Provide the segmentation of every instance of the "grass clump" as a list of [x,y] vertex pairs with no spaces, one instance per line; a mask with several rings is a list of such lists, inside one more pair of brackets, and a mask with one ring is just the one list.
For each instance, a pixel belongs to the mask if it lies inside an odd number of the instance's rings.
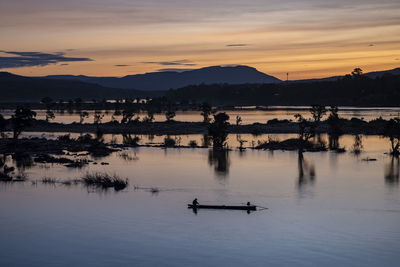
[[87,173],[82,179],[84,184],[87,186],[92,186],[99,187],[104,189],[113,188],[117,191],[125,189],[128,185],[128,183],[127,179],[125,180],[121,179],[120,177],[116,175],[112,175],[105,173]]
[[190,140],[189,145],[191,148],[196,148],[198,146],[196,140]]
[[175,139],[169,137],[165,137],[164,140],[164,146],[167,147],[175,147],[176,143]]
[[42,178],[41,182],[43,183],[41,184],[51,184],[53,185],[57,183],[58,182],[57,180],[53,178],[45,177],[46,178]]

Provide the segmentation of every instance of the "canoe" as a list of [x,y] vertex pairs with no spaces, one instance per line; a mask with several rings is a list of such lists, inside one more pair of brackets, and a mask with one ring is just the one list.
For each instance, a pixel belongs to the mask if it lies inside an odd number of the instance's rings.
[[195,206],[191,204],[188,204],[188,208],[195,209],[217,209],[236,210],[256,210],[256,207],[258,206],[252,205],[246,206],[248,205],[236,206],[218,205],[197,205]]

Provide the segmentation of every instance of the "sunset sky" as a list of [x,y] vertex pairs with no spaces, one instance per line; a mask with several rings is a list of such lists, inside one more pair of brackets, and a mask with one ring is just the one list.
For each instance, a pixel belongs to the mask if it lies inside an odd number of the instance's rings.
[[95,76],[121,76],[170,69],[190,69],[216,65],[238,64],[251,66],[282,79],[286,78],[287,71],[290,79],[299,79],[330,76],[348,73],[355,67],[360,67],[365,71],[383,70],[400,67],[400,0],[302,0],[148,0],[144,1],[134,0],[0,0],[0,70],[30,76],[57,74],[79,74]]

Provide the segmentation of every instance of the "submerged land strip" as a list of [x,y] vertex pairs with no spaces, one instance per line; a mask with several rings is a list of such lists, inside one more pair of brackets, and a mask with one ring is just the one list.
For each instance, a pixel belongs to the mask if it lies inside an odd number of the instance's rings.
[[[207,134],[208,130],[208,124],[200,122],[181,122],[177,121],[163,122],[139,122],[125,123],[111,122],[98,124],[90,123],[74,123],[68,124],[51,122],[47,122],[43,120],[36,120],[28,127],[23,131],[28,132],[54,132],[85,133],[96,133],[100,131],[105,134],[134,134],[165,135],[179,135],[202,134]],[[274,119],[264,123],[258,123],[238,125],[229,125],[228,128],[229,133],[238,134],[254,134],[254,135],[274,133],[279,134],[295,134],[299,133],[299,123],[291,121]],[[360,119],[354,118],[350,120],[344,119],[340,119],[341,129],[341,134],[353,134],[380,135],[384,134],[384,129],[388,121],[380,118],[368,122]],[[315,133],[329,133],[330,129],[328,122],[322,121],[315,129]],[[12,131],[12,127],[5,130]]]

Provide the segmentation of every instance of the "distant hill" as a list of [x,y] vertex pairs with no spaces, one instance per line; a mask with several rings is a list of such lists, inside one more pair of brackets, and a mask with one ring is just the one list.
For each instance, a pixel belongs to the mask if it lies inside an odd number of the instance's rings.
[[395,69],[383,71],[381,71],[371,72],[364,74],[370,78],[374,78],[381,77],[387,74],[398,75],[400,75],[400,68],[395,68]]
[[6,72],[0,72],[0,102],[7,102],[14,101],[19,102],[38,101],[44,97],[50,97],[57,101],[60,99],[66,100],[78,98],[81,98],[85,100],[100,99],[113,99],[131,97],[145,97],[150,93],[134,90],[118,89],[108,88],[94,84],[77,81],[56,80],[27,77],[16,75]]
[[[382,71],[378,71],[366,73],[363,75],[371,78],[376,78],[381,77],[388,74],[395,75],[400,75],[400,68],[396,68],[394,69]],[[336,81],[345,77],[344,75],[342,76],[335,76],[323,78],[308,79],[300,80],[296,80],[290,81],[290,83],[307,82],[319,82],[332,81]]]
[[169,71],[132,75],[121,77],[97,77],[65,75],[57,75],[47,76],[43,78],[70,80],[75,80],[84,82],[97,84],[102,86],[114,88],[133,89],[148,91],[165,91],[174,88],[181,88],[189,85],[212,84],[221,84],[225,83],[230,84],[259,83],[278,83],[282,81],[274,77],[258,71],[254,68],[246,66],[230,66],[228,67],[215,66],[182,72]]

